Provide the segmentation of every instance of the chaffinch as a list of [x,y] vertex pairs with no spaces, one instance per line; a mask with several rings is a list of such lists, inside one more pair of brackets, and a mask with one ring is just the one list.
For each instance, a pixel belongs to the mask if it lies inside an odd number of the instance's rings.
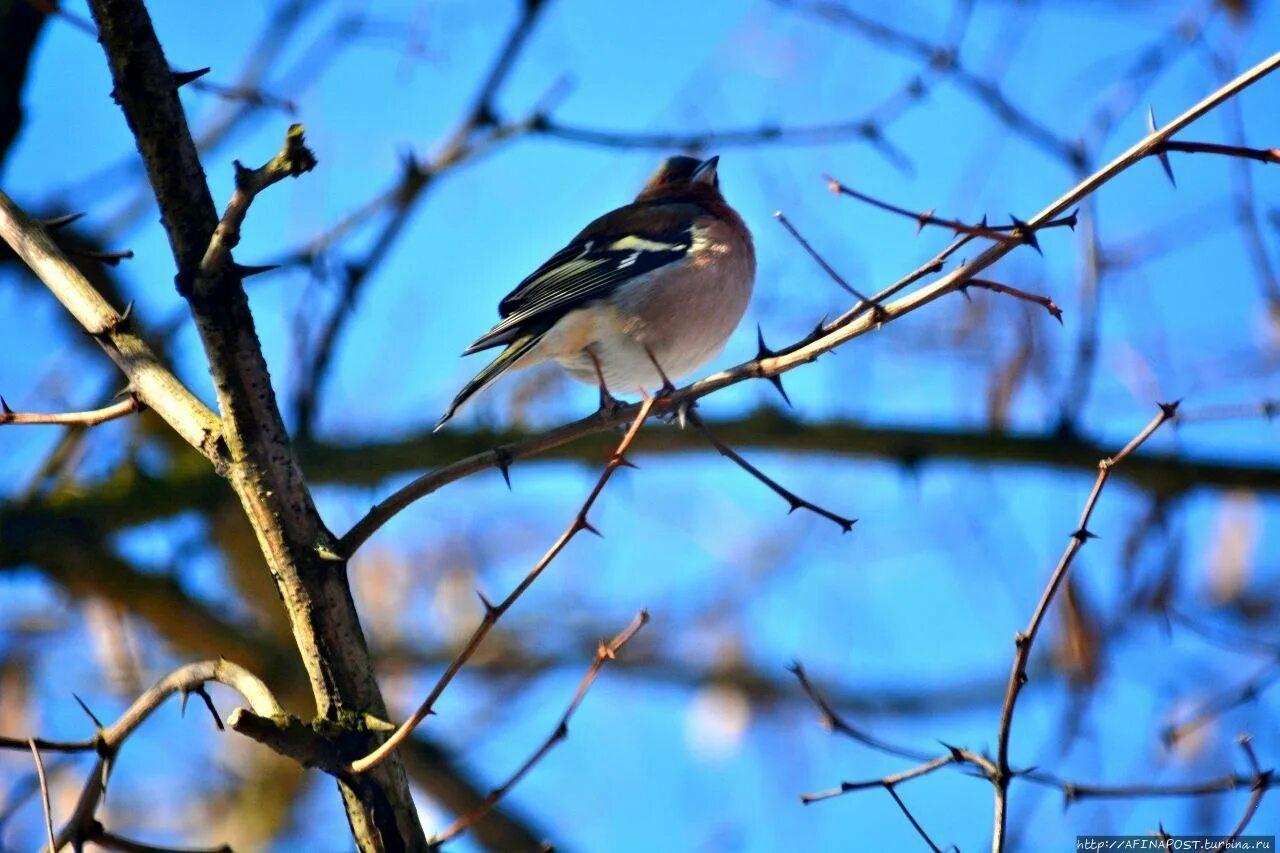
[[460,390],[435,428],[440,429],[467,400],[507,371],[554,360],[580,381],[600,384],[602,406],[613,402],[607,388],[669,388],[671,379],[689,374],[718,354],[744,314],[752,291],[756,265],[751,233],[719,192],[718,156],[705,160],[678,155],[664,160],[633,202],[597,218],[499,303],[501,321],[467,348],[464,355],[503,345],[504,351]]

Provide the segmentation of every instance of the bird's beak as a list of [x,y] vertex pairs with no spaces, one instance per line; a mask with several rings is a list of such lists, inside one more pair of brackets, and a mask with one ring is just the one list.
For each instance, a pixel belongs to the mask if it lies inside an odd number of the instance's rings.
[[717,185],[717,169],[719,157],[716,155],[702,162],[693,173],[692,181],[704,183],[714,187]]

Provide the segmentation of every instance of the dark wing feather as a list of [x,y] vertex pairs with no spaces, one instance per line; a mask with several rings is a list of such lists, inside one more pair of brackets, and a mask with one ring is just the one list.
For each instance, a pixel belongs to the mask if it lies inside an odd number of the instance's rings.
[[569,310],[609,294],[620,284],[686,258],[693,245],[692,221],[705,211],[697,205],[640,203],[625,206],[593,222],[567,245],[525,279],[499,303],[499,313],[503,320],[468,348],[466,354],[509,342],[535,324],[544,332]]

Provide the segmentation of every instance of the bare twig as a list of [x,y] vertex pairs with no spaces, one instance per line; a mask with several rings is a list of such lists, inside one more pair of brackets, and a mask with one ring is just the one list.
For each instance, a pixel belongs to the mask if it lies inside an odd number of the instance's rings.
[[176,693],[184,695],[200,689],[207,682],[216,681],[237,690],[256,714],[269,717],[284,716],[284,710],[263,682],[247,670],[225,660],[216,660],[185,665],[168,674],[135,700],[111,726],[104,726],[95,721],[97,732],[92,739],[76,742],[53,742],[35,738],[0,737],[0,748],[69,751],[95,751],[98,756],[72,815],[51,842],[50,851],[56,851],[69,842],[78,846],[82,841],[94,839],[101,828],[94,817],[115,757],[126,740],[168,698]]
[[1245,831],[1255,815],[1267,790],[1274,785],[1274,770],[1263,770],[1254,751],[1251,738],[1247,735],[1241,735],[1238,740],[1253,773],[1251,794],[1242,816],[1229,836],[1221,841],[1214,849],[1214,853],[1220,853],[1233,845]]
[[1256,699],[1280,677],[1280,658],[1268,664],[1241,684],[1206,703],[1183,722],[1168,727],[1161,733],[1162,740],[1169,745],[1175,744],[1183,738],[1234,708],[1238,707]]
[[28,738],[28,743],[33,759],[37,776],[41,798],[43,814],[48,842],[52,851],[55,844],[55,838],[52,817],[52,810],[47,778],[43,760],[36,742],[33,738]]
[[804,509],[832,521],[845,533],[850,532],[857,519],[841,516],[799,496],[782,486],[757,468],[715,435],[696,411],[690,408],[686,413],[687,420],[695,426],[718,451],[787,502],[790,506],[789,513]]
[[1077,528],[1071,535],[1067,546],[1049,579],[1026,629],[1015,636],[1015,655],[1000,719],[995,775],[993,781],[995,788],[995,802],[992,853],[1003,853],[1007,824],[1007,792],[1013,775],[1009,762],[1009,748],[1013,718],[1019,696],[1027,680],[1027,665],[1033,645],[1045,616],[1077,553],[1094,534],[1087,527],[1113,466],[1119,464],[1146,441],[1158,428],[1176,415],[1177,403],[1160,404],[1160,411],[1138,434],[1115,455],[1099,461],[1097,478],[1083,509]]
[[776,211],[774,216],[809,255],[837,285],[864,303],[868,303],[875,308],[879,308],[878,303],[874,303],[849,284],[811,245],[799,232],[782,211]]
[[1036,294],[986,279],[975,278],[970,280],[960,288],[963,293],[967,287],[975,287],[1006,295],[1041,306],[1056,320],[1062,324],[1062,311],[1050,297]]
[[[282,149],[264,165],[256,169],[248,169],[235,160],[235,190],[209,243],[199,266],[196,287],[201,288],[200,281],[211,282],[217,279],[231,259],[231,251],[240,241],[242,225],[254,198],[265,189],[287,177],[297,177],[315,168],[317,160],[305,143],[303,125],[296,124],[289,126]],[[254,273],[259,268],[239,268],[242,276]]]
[[223,452],[218,441],[222,429],[215,415],[176,378],[140,337],[127,329],[127,312],[118,312],[99,294],[74,264],[69,261],[43,228],[31,219],[4,193],[0,191],[0,234],[83,327],[91,334],[126,375],[140,400],[162,417],[181,437],[211,460],[220,460]]
[[618,651],[650,620],[647,611],[641,610],[628,626],[607,643],[600,642],[594,659],[551,735],[547,738],[507,781],[490,792],[483,803],[471,812],[461,816],[451,825],[431,839],[432,844],[439,845],[461,834],[483,817],[557,744],[568,736],[568,723],[585,697],[604,665],[615,658]]
[[418,709],[384,742],[367,755],[350,763],[349,771],[358,775],[375,766],[393,752],[431,712],[437,700],[456,675],[470,659],[496,623],[516,602],[576,535],[584,530],[598,533],[587,520],[588,513],[616,470],[628,464],[625,455],[653,408],[654,399],[646,397],[639,407],[629,428],[613,453],[593,488],[568,527],[519,584],[496,606],[480,595],[485,612],[483,618],[463,648],[447,668]]
[[76,412],[50,413],[30,413],[13,411],[0,396],[0,426],[8,424],[39,424],[93,426],[109,421],[118,419],[139,411],[143,408],[143,403],[137,395],[130,392],[125,399],[117,403],[95,410]]

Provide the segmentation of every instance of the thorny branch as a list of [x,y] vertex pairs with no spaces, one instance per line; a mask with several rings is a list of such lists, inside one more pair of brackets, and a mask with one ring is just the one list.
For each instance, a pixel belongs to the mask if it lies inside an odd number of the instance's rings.
[[471,812],[456,819],[451,825],[431,839],[432,845],[439,845],[461,834],[485,815],[557,744],[568,736],[568,724],[606,663],[615,659],[618,652],[649,620],[649,614],[642,609],[628,626],[607,643],[600,641],[594,659],[553,731],[508,780],[490,792],[483,803]]
[[454,659],[420,706],[387,740],[367,755],[351,763],[349,771],[358,774],[375,766],[393,752],[431,712],[439,697],[475,652],[496,623],[517,601],[575,536],[584,530],[599,534],[587,519],[588,513],[616,470],[631,465],[625,455],[654,406],[654,399],[646,397],[638,407],[631,424],[572,522],[520,583],[496,606],[480,593],[480,598],[484,608],[484,616],[466,644]]
[[0,396],[0,426],[11,424],[79,425],[87,427],[118,419],[140,411],[144,407],[141,399],[134,392],[128,392],[124,400],[102,408],[88,411],[53,413],[30,413],[13,411]]
[[55,851],[70,843],[78,850],[85,841],[97,840],[103,831],[95,816],[117,756],[129,736],[172,695],[181,694],[184,706],[187,695],[194,693],[201,695],[212,706],[203,686],[211,681],[221,683],[237,691],[256,714],[269,717],[284,716],[284,710],[263,682],[250,672],[228,661],[218,660],[188,664],[171,672],[135,700],[111,726],[103,726],[94,719],[97,730],[93,738],[80,741],[53,741],[37,738],[20,738],[0,736],[0,748],[71,752],[95,752],[98,757],[88,777],[72,815],[53,839],[50,850]]
[[1009,748],[1013,718],[1019,696],[1027,680],[1027,665],[1033,645],[1045,616],[1076,555],[1094,534],[1088,529],[1088,524],[1113,467],[1121,463],[1161,426],[1176,416],[1177,402],[1159,405],[1160,411],[1139,433],[1114,456],[1100,460],[1096,480],[1084,507],[1076,530],[1071,534],[1067,547],[1050,577],[1026,629],[1015,636],[1015,656],[1001,713],[996,760],[994,821],[992,851],[996,853],[1003,851],[1007,826],[1007,793],[1012,776],[1009,760]]

